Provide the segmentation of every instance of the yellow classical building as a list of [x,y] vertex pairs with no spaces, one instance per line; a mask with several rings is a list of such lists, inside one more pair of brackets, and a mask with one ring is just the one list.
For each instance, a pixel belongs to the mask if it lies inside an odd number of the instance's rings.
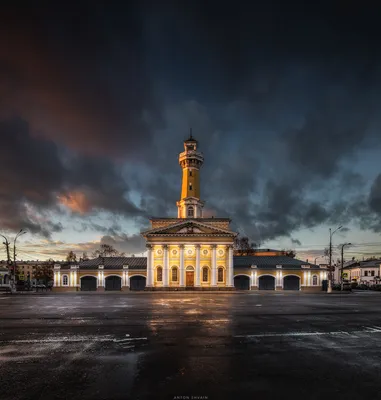
[[322,281],[327,278],[327,271],[316,265],[289,257],[284,252],[265,249],[253,251],[249,254],[234,255],[233,246],[236,233],[230,230],[230,218],[211,218],[202,216],[204,203],[200,197],[200,170],[205,159],[198,148],[198,143],[191,135],[184,143],[184,151],[179,154],[179,163],[182,169],[181,199],[177,202],[177,218],[150,218],[151,226],[149,230],[142,232],[147,248],[147,257],[101,257],[76,264],[54,265],[54,290],[59,291],[88,290],[213,290],[321,290]]
[[180,289],[190,288],[196,290],[207,289],[230,289],[234,288],[233,271],[233,245],[236,234],[229,229],[230,219],[226,218],[203,218],[203,203],[200,199],[200,169],[204,160],[202,153],[197,148],[198,143],[192,136],[184,142],[184,150],[179,156],[179,163],[182,169],[182,176],[181,197],[177,203],[178,211],[178,218],[151,218],[151,229],[142,233],[147,242],[147,281],[146,286],[148,290],[163,289]]

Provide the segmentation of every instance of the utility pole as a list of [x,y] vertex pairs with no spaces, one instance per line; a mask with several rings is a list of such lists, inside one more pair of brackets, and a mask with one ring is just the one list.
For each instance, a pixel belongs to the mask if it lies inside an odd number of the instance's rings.
[[331,293],[332,291],[332,237],[335,232],[342,228],[342,226],[339,226],[335,231],[331,232],[331,228],[329,228],[330,235],[329,250],[329,275],[328,284],[327,293]]
[[342,245],[341,250],[341,276],[340,280],[341,286],[341,291],[343,291],[343,271],[344,255],[344,247],[347,246],[351,245],[351,243],[346,243]]

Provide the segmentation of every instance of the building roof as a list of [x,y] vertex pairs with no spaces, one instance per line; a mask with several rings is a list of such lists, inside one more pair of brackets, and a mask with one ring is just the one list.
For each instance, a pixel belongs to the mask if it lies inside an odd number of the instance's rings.
[[[281,265],[283,269],[301,269],[301,266],[308,265],[310,269],[320,269],[318,265],[313,264],[285,256],[233,256],[234,263],[234,267],[249,268],[253,265],[257,265],[257,268],[266,269],[274,269],[277,265]],[[80,269],[97,269],[100,265],[104,265],[104,269],[120,269],[124,266],[128,266],[131,269],[146,269],[147,265],[147,257],[99,257],[93,259],[81,262],[78,264]],[[61,269],[69,269],[72,264],[67,263],[61,265]]]
[[146,257],[99,257],[92,259],[88,260],[78,263],[80,269],[92,269],[97,268],[101,265],[103,265],[105,269],[116,269],[121,268],[128,265],[129,269],[146,269],[147,261]]
[[257,268],[269,269],[273,269],[277,265],[281,265],[283,269],[290,269],[301,268],[302,265],[308,265],[312,269],[319,269],[321,268],[317,265],[306,262],[293,258],[285,256],[234,256],[234,267],[245,267],[249,268],[253,265],[257,266]]

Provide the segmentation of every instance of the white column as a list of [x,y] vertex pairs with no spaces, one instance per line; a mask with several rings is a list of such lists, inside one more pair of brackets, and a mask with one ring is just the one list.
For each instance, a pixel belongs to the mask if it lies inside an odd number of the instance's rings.
[[58,285],[60,288],[61,284],[61,273],[59,270],[57,274],[58,278]]
[[163,245],[164,257],[163,276],[163,285],[164,287],[168,287],[169,285],[169,262],[168,251],[168,247],[167,245]]
[[54,281],[53,286],[56,287],[57,285],[57,273],[58,272],[54,271]]
[[196,247],[196,257],[195,274],[195,278],[196,282],[195,285],[196,287],[200,287],[200,277],[201,273],[200,260],[200,244],[198,244],[194,247]]
[[148,287],[152,287],[153,285],[153,269],[151,253],[152,253],[152,246],[149,244],[146,245],[147,251],[147,269],[146,286]]
[[282,269],[280,272],[279,270],[280,276],[280,285],[283,290],[283,274]]
[[184,259],[184,245],[182,244],[179,245],[180,259],[180,287],[184,287],[185,285],[185,278]]
[[128,287],[130,286],[129,277],[129,271],[127,270],[125,270],[125,286]]
[[255,269],[254,274],[254,286],[258,286],[257,272]]
[[251,274],[250,285],[250,290],[251,288],[251,287],[255,286],[255,271],[253,270],[251,270]]
[[211,286],[216,286],[216,247],[218,246],[214,245],[211,245],[212,253],[212,258],[211,275]]
[[97,285],[98,287],[102,286],[101,277],[101,272],[99,269],[98,274]]
[[234,266],[233,251],[233,247],[231,244],[228,249],[228,274],[227,285],[231,287],[235,286],[234,285]]
[[308,271],[308,284],[306,285],[311,286],[311,273],[312,272]]

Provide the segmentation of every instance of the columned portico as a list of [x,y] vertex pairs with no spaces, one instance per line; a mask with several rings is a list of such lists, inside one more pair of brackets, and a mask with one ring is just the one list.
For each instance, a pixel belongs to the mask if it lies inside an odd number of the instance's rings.
[[184,258],[184,245],[182,244],[179,245],[180,257],[180,287],[184,287],[185,285],[185,277]]
[[200,287],[201,286],[200,279],[201,270],[200,263],[200,250],[201,246],[198,244],[196,244],[196,259],[195,278],[196,281],[195,284],[196,287]]
[[233,255],[233,247],[234,246],[231,245],[227,246],[228,250],[228,265],[227,282],[227,286],[232,287],[234,286],[234,274]]
[[210,246],[212,252],[211,275],[211,286],[214,287],[217,285],[217,281],[216,277],[217,273],[216,262],[216,250],[217,246],[214,244]]
[[162,246],[164,255],[163,260],[163,286],[165,287],[169,287],[169,264],[168,249],[168,245],[164,245]]

